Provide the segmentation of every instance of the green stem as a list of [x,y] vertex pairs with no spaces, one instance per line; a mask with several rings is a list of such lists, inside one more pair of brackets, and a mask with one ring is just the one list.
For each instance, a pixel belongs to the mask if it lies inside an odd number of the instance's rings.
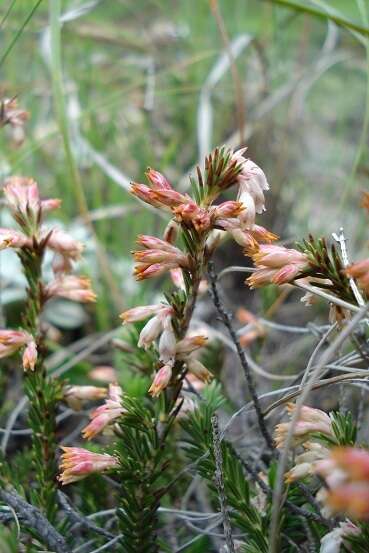
[[44,336],[40,329],[40,323],[39,319],[42,311],[43,302],[41,285],[43,253],[36,245],[34,250],[22,253],[21,259],[28,284],[28,299],[23,318],[24,328],[35,338],[38,354],[37,362],[34,371],[28,371],[25,375],[25,392],[30,402],[29,415],[29,423],[32,430],[32,451],[35,474],[37,484],[34,497],[35,502],[43,511],[48,519],[53,522],[56,512],[56,474],[57,470],[56,459],[56,404],[58,396],[59,385],[57,381],[48,377],[44,361],[45,355]]

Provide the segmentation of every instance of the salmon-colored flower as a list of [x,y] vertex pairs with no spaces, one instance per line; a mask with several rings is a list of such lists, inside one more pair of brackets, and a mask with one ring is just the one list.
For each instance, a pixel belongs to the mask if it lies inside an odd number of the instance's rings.
[[137,183],[132,183],[130,191],[133,195],[152,206],[162,208],[168,211],[172,208],[189,202],[193,203],[193,200],[187,195],[182,194],[176,191],[172,188],[151,188],[143,184]]
[[192,335],[194,336],[189,336],[177,342],[176,349],[177,357],[178,355],[180,359],[182,355],[187,355],[202,347],[206,345],[208,338],[203,335]]
[[263,227],[255,224],[251,227],[247,229],[242,228],[238,219],[222,219],[217,221],[217,226],[229,232],[231,236],[239,245],[243,247],[246,255],[252,255],[258,251],[259,244],[264,243],[268,244],[278,239],[277,235],[269,231]]
[[29,370],[34,371],[38,356],[37,347],[35,342],[32,338],[27,344],[22,357],[23,367],[25,371]]
[[72,275],[60,275],[52,282],[47,285],[44,290],[45,296],[49,298],[54,297],[62,297],[73,301],[85,303],[94,302],[96,301],[96,296],[91,287],[91,282],[89,278]]
[[22,331],[3,329],[5,330],[0,330],[0,358],[6,357],[11,355],[26,345],[33,340],[32,336],[28,332]]
[[351,482],[340,486],[332,490],[328,493],[327,500],[329,507],[335,512],[340,512],[354,519],[365,520],[369,520],[369,482],[365,481],[366,482]]
[[105,388],[88,385],[69,385],[64,387],[63,392],[63,397],[66,402],[72,409],[76,410],[80,410],[84,401],[92,401],[105,398],[107,395],[107,389]]
[[88,439],[92,438],[104,430],[109,425],[121,416],[125,411],[122,405],[123,392],[120,386],[116,384],[109,384],[109,390],[108,397],[103,405],[102,405],[93,411],[90,416],[91,422],[81,431],[84,438]]
[[169,182],[164,175],[163,175],[159,172],[151,168],[148,168],[147,172],[145,174],[153,189],[171,190],[172,188],[171,184]]
[[189,371],[191,373],[196,377],[203,382],[208,383],[215,377],[212,374],[200,361],[193,357],[188,357],[186,360],[186,364]]
[[3,189],[6,201],[9,207],[15,214],[19,213],[27,219],[31,217],[36,220],[39,216],[41,208],[41,202],[37,183],[32,179],[27,177],[14,176],[7,178]]
[[62,447],[63,453],[61,459],[60,467],[62,471],[58,478],[62,485],[64,485],[81,480],[82,479],[93,473],[98,473],[118,468],[119,462],[116,457],[106,454],[100,454],[91,452],[83,448],[73,447]]
[[153,397],[159,396],[162,391],[167,387],[171,379],[172,375],[172,367],[173,367],[172,363],[167,363],[159,369],[155,376],[153,381],[148,391]]
[[41,217],[43,213],[57,208],[60,206],[62,200],[56,199],[41,200],[37,182],[32,179],[27,177],[14,176],[7,179],[4,186],[4,194],[9,207],[13,213],[20,226],[30,228],[34,231],[34,227],[39,225],[41,221]]
[[255,288],[272,283],[279,285],[290,282],[299,276],[305,270],[309,267],[308,260],[306,255],[296,250],[269,244],[260,244],[257,250],[251,256],[258,269],[246,280],[251,288]]
[[[53,229],[48,239],[47,244],[48,248],[65,257],[74,260],[80,259],[83,249],[83,245],[78,241],[65,232],[59,229]],[[50,231],[44,231],[45,237]]]
[[234,218],[238,216],[244,209],[243,204],[237,201],[227,201],[213,207],[212,216],[213,220],[221,219]]
[[310,441],[302,444],[305,451],[294,459],[294,466],[286,475],[286,482],[290,483],[305,477],[310,476],[316,473],[317,462],[329,458],[330,450],[317,442],[310,442]]
[[139,236],[137,242],[145,249],[132,252],[135,260],[138,262],[134,269],[134,273],[137,280],[141,280],[158,276],[169,270],[180,267],[189,268],[189,260],[188,255],[183,253],[180,249],[160,239],[153,237],[152,236]]
[[362,520],[369,520],[369,451],[363,449],[352,447],[336,447],[331,452],[330,456],[325,460],[321,461],[316,464],[316,472],[325,478],[327,484],[329,489],[324,495],[324,499],[332,511],[344,514],[352,518]]
[[18,231],[11,229],[4,228],[0,228],[0,250],[8,248],[22,248],[25,246],[31,246],[31,240],[24,234]]
[[181,223],[187,227],[192,228],[192,227],[198,232],[204,232],[212,227],[212,220],[211,215],[208,209],[200,207],[192,201],[191,202],[183,203],[177,207],[173,207],[173,212],[175,216],[175,220],[179,223]]
[[[311,436],[312,433],[321,433],[329,436],[333,436],[332,422],[330,417],[324,411],[306,406],[302,406],[299,414],[299,418],[293,430],[294,444],[297,445],[307,441]],[[284,446],[285,440],[290,428],[291,422],[278,424],[275,429],[275,439],[276,445],[279,449]],[[293,403],[290,403],[286,406],[291,419],[297,406]]]
[[157,314],[164,309],[168,309],[168,306],[164,304],[153,304],[155,305],[138,306],[130,309],[122,313],[119,317],[123,320],[123,324],[128,323],[132,323],[142,321]]

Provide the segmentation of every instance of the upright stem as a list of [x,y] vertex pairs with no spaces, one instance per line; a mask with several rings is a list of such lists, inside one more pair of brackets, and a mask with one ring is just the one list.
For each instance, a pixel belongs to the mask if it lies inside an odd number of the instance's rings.
[[35,502],[42,509],[49,520],[53,521],[56,511],[56,483],[55,478],[57,470],[56,459],[56,404],[58,393],[58,384],[56,380],[48,378],[44,361],[45,355],[44,337],[40,327],[40,316],[42,311],[43,301],[41,284],[43,251],[36,246],[33,250],[28,251],[21,255],[21,259],[28,284],[28,299],[23,319],[24,327],[34,338],[37,346],[38,356],[34,371],[27,371],[25,375],[25,391],[30,403],[29,414],[29,423],[32,430],[32,452],[37,484]]
[[220,299],[217,287],[217,277],[215,273],[213,263],[209,261],[208,271],[211,287],[211,293],[214,304],[223,322],[226,327],[235,346],[242,366],[256,413],[259,427],[262,435],[269,449],[273,451],[274,447],[273,440],[268,430],[257,394],[254,380],[244,352],[241,346],[236,333],[233,327],[229,316],[224,308]]

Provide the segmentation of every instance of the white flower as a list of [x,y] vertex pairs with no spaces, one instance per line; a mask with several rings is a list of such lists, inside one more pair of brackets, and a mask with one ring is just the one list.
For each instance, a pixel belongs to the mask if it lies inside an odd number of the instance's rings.
[[342,543],[345,537],[351,534],[356,534],[360,533],[360,529],[353,524],[349,520],[340,523],[338,527],[334,529],[323,537],[321,541],[320,553],[340,553]]

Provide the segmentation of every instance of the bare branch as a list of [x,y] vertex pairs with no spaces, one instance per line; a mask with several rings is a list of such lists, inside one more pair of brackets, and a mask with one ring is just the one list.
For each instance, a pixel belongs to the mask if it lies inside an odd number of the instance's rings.
[[0,489],[0,496],[1,500],[14,509],[16,513],[25,524],[37,533],[50,550],[56,553],[69,553],[70,549],[63,537],[49,522],[39,509],[31,505],[12,488],[6,489],[8,490]]

